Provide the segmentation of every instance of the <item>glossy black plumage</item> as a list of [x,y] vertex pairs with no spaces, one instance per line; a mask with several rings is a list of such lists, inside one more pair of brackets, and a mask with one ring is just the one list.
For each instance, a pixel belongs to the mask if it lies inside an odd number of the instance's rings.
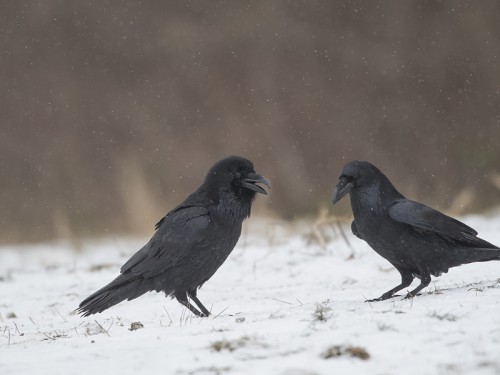
[[[202,185],[181,204],[171,211],[156,224],[156,231],[150,241],[123,265],[117,278],[107,285],[82,301],[77,311],[85,316],[101,312],[120,302],[136,298],[149,291],[163,292],[168,296],[172,296],[198,316],[208,316],[210,313],[197,298],[197,290],[212,276],[228,257],[239,239],[243,220],[250,215],[252,202],[257,192],[267,194],[258,184],[271,185],[265,178],[255,173],[253,164],[245,158],[233,156],[219,161],[209,171]],[[199,307],[201,313],[190,303],[188,297]]]
[[353,234],[364,240],[379,254],[390,262],[401,274],[402,283],[381,296],[369,301],[378,301],[390,298],[398,291],[409,286],[416,276],[422,281],[419,286],[408,293],[407,297],[413,297],[430,283],[431,275],[439,276],[453,267],[468,263],[495,260],[500,260],[500,248],[478,237],[476,231],[465,224],[423,204],[407,199],[399,193],[386,176],[373,165],[365,161],[353,161],[344,166],[332,198],[334,204],[349,193],[354,219],[351,226]]

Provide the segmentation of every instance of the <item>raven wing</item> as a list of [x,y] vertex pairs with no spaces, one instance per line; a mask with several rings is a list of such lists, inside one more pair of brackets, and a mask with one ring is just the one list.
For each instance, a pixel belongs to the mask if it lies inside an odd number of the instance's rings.
[[130,272],[136,275],[141,275],[146,278],[151,278],[163,272],[167,269],[173,267],[182,263],[185,258],[189,256],[190,250],[198,244],[203,241],[209,229],[210,219],[208,207],[193,206],[189,207],[182,207],[166,215],[157,226],[157,230],[149,242],[128,260],[122,267],[120,273]]
[[395,220],[424,230],[435,232],[456,241],[467,245],[496,248],[495,246],[477,237],[477,232],[472,228],[463,223],[432,208],[417,202],[406,199],[397,200],[390,208],[388,212],[390,217]]

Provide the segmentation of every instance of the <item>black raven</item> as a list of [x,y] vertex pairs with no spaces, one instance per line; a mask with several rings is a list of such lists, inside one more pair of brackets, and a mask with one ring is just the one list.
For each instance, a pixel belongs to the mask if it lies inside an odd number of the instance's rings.
[[402,280],[400,284],[377,298],[368,301],[381,301],[392,297],[398,291],[409,286],[415,277],[420,278],[420,285],[408,293],[405,298],[412,298],[430,283],[431,275],[438,276],[447,272],[449,268],[469,263],[496,260],[500,260],[500,249],[492,244],[477,237],[477,232],[463,223],[425,205],[408,199],[398,192],[386,176],[376,167],[365,161],[352,161],[344,166],[333,194],[332,200],[334,205],[349,192],[354,219],[351,225],[353,234],[365,241],[380,255],[389,261],[399,271]]
[[[206,281],[210,279],[227,258],[235,246],[240,236],[243,220],[250,215],[252,202],[257,193],[268,194],[258,183],[271,187],[269,181],[261,175],[256,174],[252,163],[245,158],[234,156],[218,161],[209,171],[202,185],[182,203],[167,214],[155,226],[156,231],[150,241],[127,261],[121,268],[119,277],[81,302],[77,311],[84,316],[99,313],[125,300],[132,300],[150,291],[165,292],[166,296],[174,297],[197,316],[207,317],[210,313],[197,297],[197,291]],[[201,312],[189,302],[188,297],[198,306]]]

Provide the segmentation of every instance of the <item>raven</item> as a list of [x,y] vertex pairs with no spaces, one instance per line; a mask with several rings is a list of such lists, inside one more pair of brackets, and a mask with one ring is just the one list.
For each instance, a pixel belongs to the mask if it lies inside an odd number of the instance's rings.
[[[257,193],[267,194],[259,183],[271,188],[268,180],[255,172],[253,164],[247,159],[236,156],[231,156],[217,162],[208,172],[202,185],[183,202],[161,219],[155,226],[156,231],[148,243],[130,258],[121,268],[120,275],[111,282],[81,302],[77,311],[84,316],[99,313],[125,300],[132,300],[150,291],[163,292],[168,296],[174,297],[194,314],[201,317],[208,317],[210,313],[197,297],[197,291],[206,281],[210,279],[227,258],[235,246],[240,236],[243,220],[250,216],[252,202]],[[201,312],[190,303],[188,297],[197,305]]]
[[405,298],[412,298],[431,283],[431,275],[439,276],[450,268],[469,263],[500,260],[500,248],[478,237],[475,230],[463,223],[425,205],[408,199],[398,192],[386,176],[377,168],[368,162],[354,160],[345,165],[341,173],[333,194],[332,201],[334,205],[349,192],[354,219],[351,225],[353,234],[365,241],[380,255],[389,261],[399,271],[402,283],[380,296],[367,302],[386,300],[394,296],[396,292],[410,286],[415,277],[420,278],[420,285],[408,293]]

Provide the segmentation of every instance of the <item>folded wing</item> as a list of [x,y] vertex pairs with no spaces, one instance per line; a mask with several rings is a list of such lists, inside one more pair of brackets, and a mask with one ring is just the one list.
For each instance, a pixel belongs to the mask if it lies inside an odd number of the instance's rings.
[[497,247],[477,237],[477,232],[472,228],[463,223],[432,208],[417,202],[406,199],[397,200],[390,208],[389,213],[390,217],[395,220],[423,230],[435,232],[457,243],[457,245],[496,249]]
[[196,207],[184,207],[178,209],[164,217],[159,224],[156,232],[148,243],[129,259],[122,267],[120,271],[122,274],[129,273],[146,278],[151,278],[167,270],[180,264],[185,260],[189,258],[189,254],[200,244],[205,237],[210,223],[209,213],[206,207],[194,206]]

